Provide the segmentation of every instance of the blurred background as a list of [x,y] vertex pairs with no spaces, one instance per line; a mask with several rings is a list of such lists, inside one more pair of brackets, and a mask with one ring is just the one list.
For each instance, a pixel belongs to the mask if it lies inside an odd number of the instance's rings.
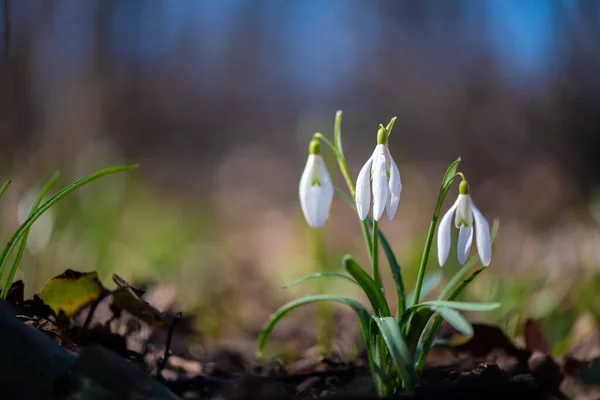
[[[461,0],[383,1],[335,0],[321,1],[231,0],[2,0],[0,84],[0,163],[3,177],[14,181],[2,203],[4,237],[14,230],[36,190],[58,169],[62,185],[105,166],[140,162],[140,170],[100,180],[75,193],[35,225],[20,274],[29,294],[37,292],[46,280],[68,268],[83,271],[97,270],[108,287],[114,272],[132,282],[159,283],[170,289],[177,308],[196,315],[197,343],[202,346],[233,345],[252,350],[256,336],[271,312],[297,295],[322,291],[359,295],[346,284],[308,282],[284,291],[283,284],[318,270],[340,270],[340,257],[348,251],[367,266],[357,216],[338,198],[320,238],[305,225],[296,194],[311,135],[318,130],[331,138],[335,111],[342,110],[344,148],[353,178],[374,149],[377,125],[398,117],[389,145],[403,177],[404,192],[395,221],[381,223],[404,269],[406,285],[412,286],[441,178],[447,165],[459,156],[475,201],[490,221],[499,216],[501,224],[491,267],[478,277],[465,299],[502,301],[501,310],[476,317],[516,331],[526,317],[539,319],[557,351],[569,347],[575,325],[594,330],[600,315],[600,237],[597,192],[600,176],[600,3],[594,0]],[[317,320],[311,308],[294,313],[274,332],[272,352],[301,352],[317,343]],[[330,314],[333,343],[340,351],[354,343],[354,316],[336,307]],[[338,187],[345,185],[331,157],[328,164]],[[455,260],[442,270],[446,280],[459,268]],[[428,270],[440,272],[433,253]]]

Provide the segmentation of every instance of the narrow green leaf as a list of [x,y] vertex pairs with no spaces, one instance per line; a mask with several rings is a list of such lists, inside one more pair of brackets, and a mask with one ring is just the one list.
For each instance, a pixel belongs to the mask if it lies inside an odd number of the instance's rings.
[[466,311],[490,311],[499,308],[501,304],[499,303],[475,303],[452,301],[445,301],[435,300],[421,303],[412,307],[419,307],[440,308],[440,307]]
[[457,330],[463,334],[469,336],[473,336],[473,329],[469,322],[457,311],[453,309],[449,308],[437,308],[436,311],[451,325]]
[[397,118],[398,117],[393,117],[385,128],[388,134],[388,138],[390,135],[394,125]]
[[461,158],[460,157],[450,164],[442,179],[442,191],[448,190],[447,189],[450,184],[451,184],[457,170],[460,162],[461,162]]
[[[439,283],[441,281],[442,275],[439,271],[431,274],[424,279],[421,291],[420,298],[425,298]],[[407,307],[412,307],[412,300],[414,296],[414,291],[407,297]]]
[[[476,254],[458,271],[446,285],[438,297],[439,300],[446,298],[448,294],[457,284],[460,280],[473,265],[479,260],[479,256]],[[494,244],[499,228],[499,219],[496,218],[493,222],[492,230],[491,235],[491,240]]]
[[346,280],[355,284],[359,284],[355,280],[345,274],[333,272],[321,272],[317,273],[314,273],[310,275],[298,279],[288,284],[283,287],[285,289],[289,288],[305,281],[317,278],[324,277],[340,278]]
[[384,295],[376,283],[358,264],[351,256],[346,255],[342,261],[345,268],[361,287],[367,296],[372,307],[377,315],[386,317],[392,315]]
[[337,149],[342,160],[345,160],[342,145],[341,132],[342,112],[343,111],[339,110],[336,112],[334,124],[334,142]]
[[373,316],[373,318],[377,324],[389,351],[393,362],[403,380],[405,388],[410,389],[414,388],[416,381],[416,374],[413,367],[412,361],[412,357],[403,337],[397,321],[392,317],[386,317],[384,318]]
[[10,179],[6,181],[5,181],[1,188],[0,189],[0,197],[4,194],[8,187],[10,185],[12,181]]
[[36,210],[36,212],[27,219],[17,230],[8,241],[3,251],[0,255],[0,275],[6,265],[8,257],[18,242],[23,236],[25,232],[42,214],[67,195],[80,187],[85,185],[103,176],[137,168],[137,164],[135,165],[114,167],[105,169],[85,177],[69,185],[52,197]]
[[[398,304],[397,309],[398,309],[397,314],[400,315],[405,310],[406,306],[405,288],[401,272],[401,267],[396,258],[385,236],[379,228],[379,239],[381,246],[384,250],[392,275],[395,285]],[[372,220],[368,217],[367,222],[372,226]]]
[[411,353],[415,353],[418,348],[419,341],[423,332],[425,329],[431,318],[435,313],[432,309],[424,307],[414,310],[411,315],[410,322],[409,324],[407,318],[402,318],[400,321],[400,326],[405,336],[407,345]]
[[330,301],[344,304],[352,308],[358,316],[365,343],[369,343],[369,331],[370,315],[360,302],[356,300],[347,297],[330,295],[315,295],[313,296],[307,296],[290,302],[281,307],[272,314],[258,338],[257,353],[259,356],[262,354],[267,341],[271,333],[279,321],[287,314],[291,311],[303,305],[309,304],[321,301]]
[[452,293],[448,298],[449,301],[455,300],[464,290],[469,283],[487,267],[481,267],[476,270],[459,285]]
[[[397,315],[401,315],[406,309],[406,303],[405,288],[401,272],[401,267],[396,258],[393,251],[381,229],[379,229],[378,234],[379,240],[387,259],[395,285],[398,304],[397,311]],[[338,188],[336,186],[335,190],[340,197],[349,205],[356,210],[356,207],[353,200],[348,195]],[[366,220],[369,226],[372,227],[372,219],[367,216]]]
[[[22,238],[20,240],[19,246],[8,276],[1,293],[0,298],[5,299],[12,284],[15,275],[25,250],[30,229],[29,227],[24,233]],[[30,218],[38,208],[50,189],[58,178],[59,174],[57,171],[47,182],[43,187],[38,197],[32,206],[29,215]],[[4,271],[0,271],[0,280],[2,273]]]
[[[427,356],[442,322],[442,316],[437,315],[434,319],[430,329],[426,331],[424,329],[419,342],[417,354],[419,354],[416,367],[418,373],[422,373],[426,360]],[[488,267],[482,267],[476,270],[453,291],[448,298],[449,302],[458,298],[462,293],[468,284],[480,273]]]

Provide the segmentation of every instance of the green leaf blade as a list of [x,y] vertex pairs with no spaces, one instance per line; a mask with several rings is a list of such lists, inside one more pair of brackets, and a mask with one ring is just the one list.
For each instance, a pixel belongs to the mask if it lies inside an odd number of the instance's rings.
[[0,186],[0,197],[5,193],[12,181],[10,179],[6,181],[5,181],[1,188]]
[[[431,274],[424,279],[421,291],[420,297],[422,298],[426,297],[440,282],[443,275],[439,272],[436,272]],[[412,307],[412,300],[414,296],[414,291],[408,295],[406,307]]]
[[351,256],[346,255],[343,260],[344,267],[360,286],[365,294],[366,294],[375,312],[380,316],[387,317],[392,315],[384,295],[376,283],[360,266]]
[[494,310],[500,307],[501,303],[473,303],[469,302],[447,301],[434,300],[421,303],[412,307],[427,307],[436,309],[437,308],[449,308],[457,310],[468,311],[489,311]]
[[[18,249],[6,281],[3,287],[0,298],[5,299],[11,286],[25,250],[30,230],[28,227],[24,232],[23,236],[20,240]],[[36,200],[32,206],[29,215],[30,218],[38,208],[48,192],[59,177],[59,173],[57,171],[47,182],[42,188]],[[0,279],[3,271],[0,269]],[[1,188],[0,192],[4,193]]]
[[306,281],[323,277],[328,278],[335,278],[342,279],[355,284],[358,285],[356,281],[350,277],[342,273],[332,272],[320,272],[318,273],[314,273],[310,275],[300,278],[282,287],[286,289]]
[[459,158],[452,162],[447,169],[443,177],[442,182],[442,191],[447,191],[453,180],[458,169],[458,167],[461,161],[461,160],[460,156]]
[[344,156],[342,144],[341,133],[342,112],[343,111],[339,110],[336,112],[334,124],[334,142],[340,157],[343,161],[345,159]]
[[468,336],[473,336],[473,329],[471,325],[459,312],[454,309],[448,308],[438,308],[436,311],[452,326],[461,333]]
[[380,331],[391,356],[392,360],[402,379],[406,388],[411,389],[416,385],[416,374],[413,367],[412,358],[396,319],[392,317],[378,317],[374,316],[373,318],[377,325]]
[[356,300],[347,297],[330,295],[315,295],[313,296],[307,296],[290,302],[281,307],[276,311],[270,317],[258,338],[257,351],[257,355],[262,355],[267,341],[271,333],[279,321],[290,312],[299,307],[305,305],[322,301],[328,301],[340,303],[351,307],[358,317],[365,343],[369,342],[369,325],[371,317],[362,304]]

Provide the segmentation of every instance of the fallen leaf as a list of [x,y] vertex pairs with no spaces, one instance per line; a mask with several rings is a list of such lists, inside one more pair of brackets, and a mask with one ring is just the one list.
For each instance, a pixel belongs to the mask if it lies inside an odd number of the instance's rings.
[[99,299],[106,290],[98,279],[97,272],[82,273],[68,268],[64,273],[47,281],[40,291],[39,296],[43,301],[47,305],[58,315],[61,311],[68,317],[74,317],[82,308]]
[[115,273],[112,278],[119,287],[112,294],[115,305],[120,308],[129,312],[137,317],[154,326],[161,327],[167,326],[162,315],[163,314],[140,297],[144,294],[144,291],[135,288],[117,275]]

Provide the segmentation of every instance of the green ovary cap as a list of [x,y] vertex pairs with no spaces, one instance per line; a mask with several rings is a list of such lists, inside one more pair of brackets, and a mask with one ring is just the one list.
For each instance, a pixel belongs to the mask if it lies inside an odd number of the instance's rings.
[[383,127],[382,127],[378,130],[377,135],[377,144],[387,144],[388,140],[388,130]]
[[318,139],[312,139],[309,145],[309,154],[315,155],[319,155],[321,150],[320,143]]
[[463,179],[460,184],[459,187],[459,194],[465,195],[469,194],[469,185],[466,180]]

